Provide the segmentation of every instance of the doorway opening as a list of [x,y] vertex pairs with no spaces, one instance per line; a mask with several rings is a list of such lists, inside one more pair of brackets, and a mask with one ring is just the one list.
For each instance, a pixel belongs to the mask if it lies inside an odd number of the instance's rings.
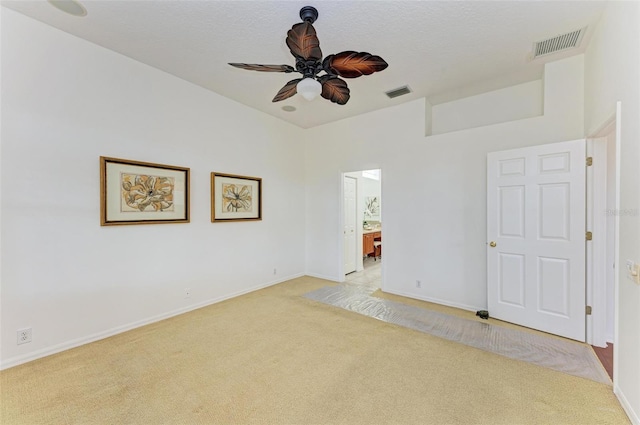
[[380,169],[370,169],[343,173],[343,206],[344,216],[342,222],[344,239],[343,244],[345,281],[355,284],[366,285],[373,285],[380,289],[381,285],[383,251],[382,244],[382,215],[381,204],[382,186]]

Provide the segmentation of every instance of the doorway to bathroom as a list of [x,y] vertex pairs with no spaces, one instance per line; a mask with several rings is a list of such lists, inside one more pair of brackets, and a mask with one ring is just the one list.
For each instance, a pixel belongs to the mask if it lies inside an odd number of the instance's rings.
[[381,169],[373,169],[343,173],[343,204],[344,266],[345,280],[349,282],[375,284],[380,288],[382,256],[382,228]]

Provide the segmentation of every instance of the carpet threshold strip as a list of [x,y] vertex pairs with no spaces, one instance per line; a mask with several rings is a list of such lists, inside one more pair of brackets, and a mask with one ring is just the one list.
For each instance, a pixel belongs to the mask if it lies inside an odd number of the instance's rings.
[[604,370],[590,347],[582,343],[559,339],[494,325],[489,323],[466,319],[389,300],[382,299],[369,295],[377,288],[348,284],[342,284],[337,286],[324,287],[304,295],[306,298],[398,325],[514,359],[528,362],[555,370],[601,383],[611,385],[611,380]]

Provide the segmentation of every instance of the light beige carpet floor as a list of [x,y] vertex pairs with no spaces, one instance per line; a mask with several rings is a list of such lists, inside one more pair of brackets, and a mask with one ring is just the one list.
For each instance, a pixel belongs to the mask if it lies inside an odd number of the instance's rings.
[[300,295],[329,284],[325,280],[304,277],[0,372],[0,423],[7,424],[460,424],[629,424],[609,386],[507,358],[305,299]]

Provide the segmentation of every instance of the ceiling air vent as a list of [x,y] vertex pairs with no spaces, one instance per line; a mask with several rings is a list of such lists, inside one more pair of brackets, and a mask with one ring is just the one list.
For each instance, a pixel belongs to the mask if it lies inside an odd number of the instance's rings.
[[586,27],[551,38],[534,43],[533,54],[534,59],[539,57],[565,50],[578,47],[586,30]]
[[407,86],[402,87],[385,92],[385,93],[389,98],[393,98],[397,97],[411,93],[411,89]]

